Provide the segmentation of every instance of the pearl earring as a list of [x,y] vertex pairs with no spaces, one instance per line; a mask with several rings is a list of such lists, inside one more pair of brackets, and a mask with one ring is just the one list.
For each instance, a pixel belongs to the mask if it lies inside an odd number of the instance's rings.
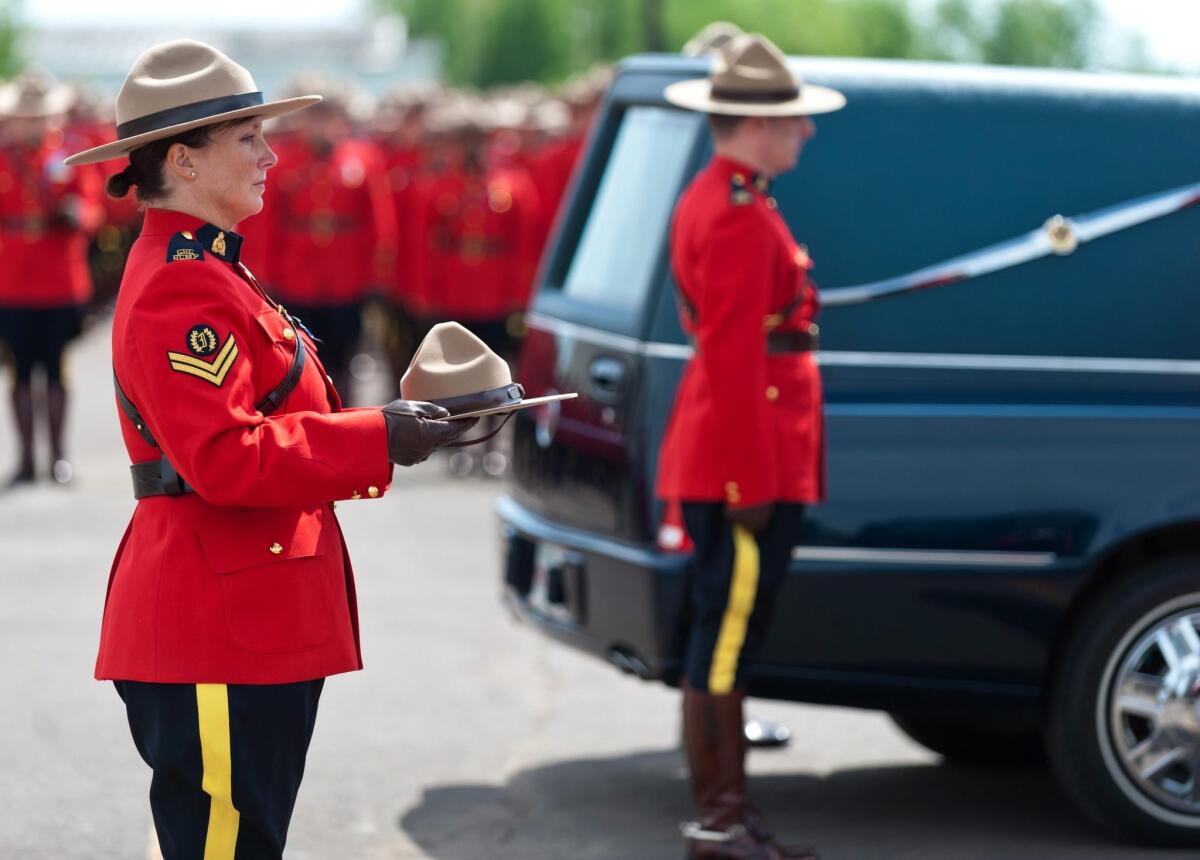
[[197,177],[197,175],[195,171],[192,171],[190,175],[192,179]]

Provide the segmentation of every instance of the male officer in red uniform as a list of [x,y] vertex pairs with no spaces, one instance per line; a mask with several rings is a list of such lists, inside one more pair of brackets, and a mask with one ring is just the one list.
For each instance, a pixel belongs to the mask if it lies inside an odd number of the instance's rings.
[[[447,110],[435,118],[434,127],[442,137],[439,151],[440,171],[419,185],[421,258],[419,270],[423,285],[415,293],[423,299],[424,318],[418,321],[419,330],[449,318],[460,322],[502,356],[512,358],[517,333],[511,319],[525,310],[535,271],[542,215],[535,187],[526,170],[518,165],[490,164],[487,146],[487,117],[480,111]],[[508,466],[494,436],[479,453],[478,462],[487,474],[499,477]],[[450,460],[453,473],[464,476],[476,468],[475,454],[457,450]]]
[[547,145],[536,156],[530,171],[535,175],[545,214],[543,241],[547,239],[555,217],[567,191],[571,179],[582,155],[585,144],[608,84],[607,76],[600,71],[572,82],[561,91],[564,101],[569,110],[568,126],[560,137]]
[[685,328],[695,341],[695,355],[685,370],[662,447],[657,490],[663,500],[682,503],[685,525],[695,547],[691,584],[691,618],[683,665],[683,732],[698,820],[684,825],[690,856],[698,858],[814,858],[813,849],[780,846],[750,803],[746,791],[742,705],[750,665],[764,639],[775,595],[785,574],[805,506],[824,497],[821,383],[815,362],[817,295],[808,277],[809,256],[793,239],[769,192],[770,178],[793,167],[804,142],[814,134],[810,114],[840,109],[845,99],[836,91],[800,83],[777,48],[761,35],[740,35],[716,58],[709,78],[671,84],[664,95],[675,105],[711,114],[716,156],[683,193],[672,226],[671,255]]
[[542,216],[537,191],[526,170],[518,165],[490,164],[486,144],[487,127],[478,116],[459,111],[444,111],[434,124],[440,135],[438,171],[419,187],[422,286],[416,293],[424,298],[424,311],[431,323],[451,318],[461,322],[500,354],[508,353],[507,317],[525,308],[536,264],[536,246]]
[[272,275],[279,296],[322,342],[322,352],[337,388],[351,401],[349,366],[361,333],[362,305],[371,287],[387,288],[396,247],[396,224],[382,156],[372,140],[351,136],[345,106],[334,98],[299,116],[296,133],[287,146],[268,215],[273,220]]
[[[11,351],[16,371],[12,397],[20,448],[14,484],[35,479],[34,448],[35,402],[43,402],[52,464],[51,476],[60,483],[68,483],[73,475],[63,444],[68,395],[63,376],[62,360],[65,347],[80,333],[83,312],[93,292],[87,265],[88,235],[98,227],[103,213],[100,203],[100,174],[94,166],[74,167],[63,164],[68,152],[62,120],[72,97],[70,91],[41,76],[28,74],[12,85],[1,108],[6,143],[0,150],[0,337]],[[35,370],[40,367],[45,381],[44,398],[34,398]]]
[[416,323],[422,312],[418,295],[420,271],[420,248],[415,243],[419,232],[420,180],[428,170],[429,153],[426,144],[426,118],[438,90],[431,88],[407,88],[393,93],[377,114],[374,136],[384,158],[388,190],[391,196],[397,232],[396,254],[391,273],[390,288],[383,298],[387,322],[384,346],[389,359],[396,388],[408,366],[422,334]]
[[461,103],[447,100],[429,113],[427,128],[427,160],[425,169],[413,175],[408,203],[412,210],[406,222],[409,229],[401,237],[401,253],[410,281],[406,294],[406,302],[413,316],[414,340],[419,343],[436,322],[452,319],[454,302],[444,275],[445,266],[442,257],[450,251],[448,244],[440,238],[444,225],[457,217],[466,185],[468,155],[466,145],[467,129],[470,119]]

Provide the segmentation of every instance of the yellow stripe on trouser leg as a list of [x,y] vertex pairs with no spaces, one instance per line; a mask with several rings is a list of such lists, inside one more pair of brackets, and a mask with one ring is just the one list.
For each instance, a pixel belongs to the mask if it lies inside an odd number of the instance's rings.
[[239,814],[232,803],[232,769],[228,693],[227,684],[197,684],[196,689],[203,768],[202,788],[211,798],[210,813],[203,860],[234,860],[239,823]]
[[753,535],[741,525],[733,525],[734,558],[730,591],[712,658],[708,683],[709,693],[726,694],[732,690],[749,620],[755,604],[760,564],[758,545]]

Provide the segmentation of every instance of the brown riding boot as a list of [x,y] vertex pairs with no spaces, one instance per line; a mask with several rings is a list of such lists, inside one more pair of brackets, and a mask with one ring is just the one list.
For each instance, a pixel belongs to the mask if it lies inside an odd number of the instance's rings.
[[683,825],[682,831],[687,841],[688,856],[697,860],[819,860],[816,851],[808,846],[783,846],[776,841],[761,816],[748,802],[744,765],[746,745],[743,729],[742,704],[745,694],[741,689],[720,695],[698,692],[685,684],[683,688],[683,740],[689,767],[693,797],[698,813],[697,820]]
[[17,469],[15,473],[10,479],[9,484],[13,485],[32,482],[35,478],[34,465],[34,410],[32,384],[26,382],[19,382],[14,385],[12,392],[12,407],[17,430],[19,447]]
[[68,399],[66,389],[62,382],[48,382],[46,392],[46,406],[52,464],[51,475],[54,481],[62,486],[72,483],[73,467],[66,457],[63,440]]

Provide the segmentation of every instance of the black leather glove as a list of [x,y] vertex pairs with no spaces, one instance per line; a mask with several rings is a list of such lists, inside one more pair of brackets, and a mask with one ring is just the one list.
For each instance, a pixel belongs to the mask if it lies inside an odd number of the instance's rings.
[[477,419],[467,419],[455,421],[436,420],[450,415],[446,409],[427,402],[400,400],[395,400],[381,408],[385,418],[388,442],[389,459],[396,465],[410,466],[423,462],[437,449],[454,440],[475,425]]
[[757,536],[763,534],[769,526],[775,512],[775,503],[769,503],[762,505],[738,508],[726,507],[725,515],[727,520],[736,525],[740,525],[747,529],[750,533]]

